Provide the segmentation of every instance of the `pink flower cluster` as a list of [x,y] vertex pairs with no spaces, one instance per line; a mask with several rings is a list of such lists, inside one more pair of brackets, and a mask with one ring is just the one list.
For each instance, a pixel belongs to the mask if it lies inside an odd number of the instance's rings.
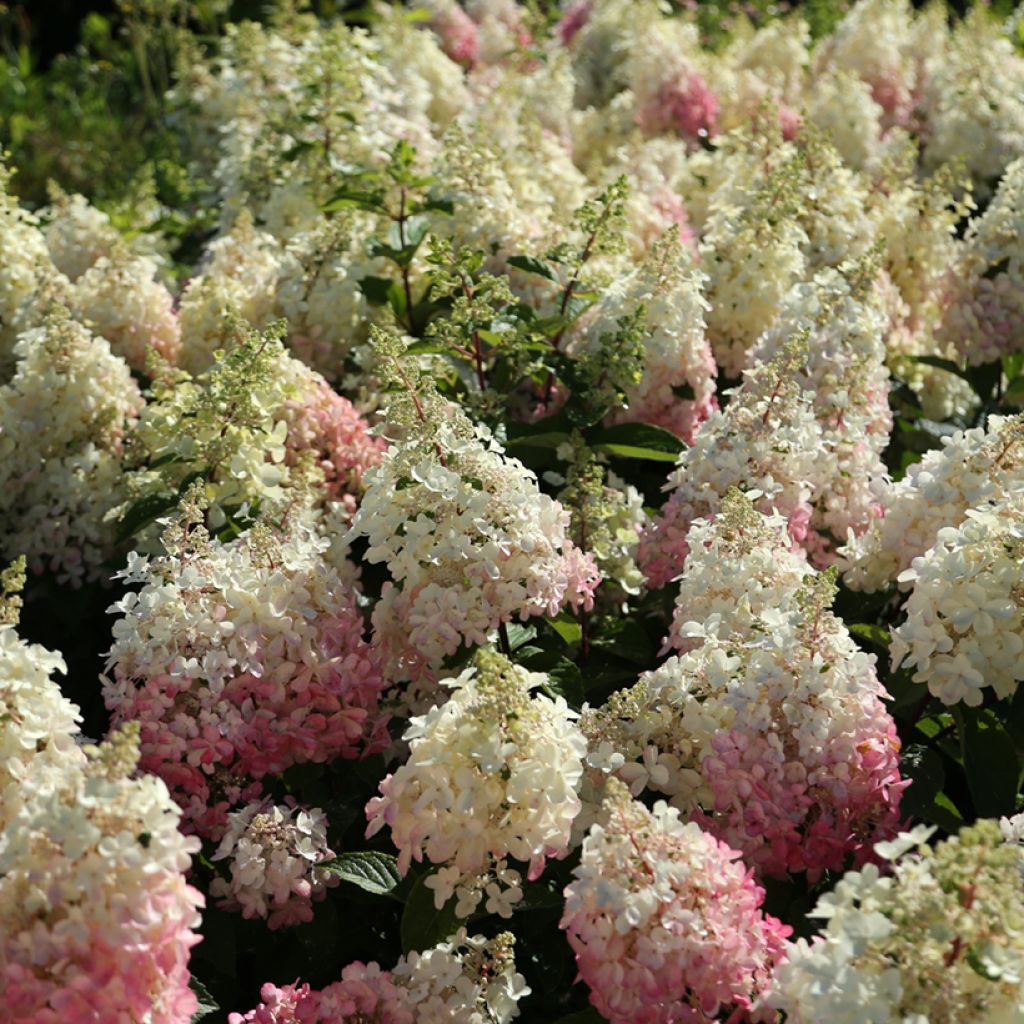
[[576,955],[580,975],[591,988],[591,1002],[611,1024],[705,1024],[727,1014],[730,1021],[774,1020],[773,1011],[757,1011],[758,994],[767,986],[791,929],[760,910],[765,894],[739,859],[740,854],[707,834],[696,823],[682,824],[678,812],[659,801],[652,811],[630,797],[625,787],[612,779],[603,809],[607,821],[593,826],[583,844],[582,861],[574,872],[576,879],[565,889],[566,905],[561,924]]
[[877,698],[869,703],[854,730],[831,736],[814,761],[787,753],[784,737],[774,734],[764,735],[748,727],[728,728],[716,734],[700,769],[713,794],[713,811],[697,811],[693,818],[711,832],[743,850],[746,861],[771,878],[805,871],[813,881],[825,870],[842,871],[850,855],[857,866],[869,858],[874,841],[897,832],[899,796],[906,783],[899,780],[899,743],[895,723]]
[[198,841],[179,834],[176,813],[164,784],[151,776],[132,779],[138,755],[137,741],[130,732],[121,732],[80,760],[65,765],[62,774],[27,779],[25,801],[0,833],[0,1018],[7,1024],[92,1024],[110,1021],[146,1021],[150,1024],[183,1024],[196,1009],[196,998],[189,988],[188,952],[197,942],[203,896],[184,880],[191,854],[198,851]]
[[300,395],[286,401],[281,414],[287,426],[285,463],[293,466],[304,452],[313,452],[316,464],[324,474],[324,487],[329,500],[342,502],[349,515],[353,514],[364,487],[363,476],[368,469],[378,464],[386,447],[385,442],[369,433],[369,426],[349,400],[338,394],[317,372],[303,368]]
[[139,720],[142,730],[142,767],[163,777],[183,808],[186,827],[212,839],[222,836],[232,806],[262,797],[261,779],[297,763],[356,757],[384,747],[387,721],[377,705],[384,685],[376,652],[363,638],[363,619],[350,588],[318,554],[322,543],[298,530],[284,541],[256,530],[228,544],[212,543],[193,551],[180,550],[150,564],[137,557],[123,576],[145,585],[113,606],[122,616],[115,624],[104,695],[115,722]]
[[376,963],[355,962],[343,968],[341,980],[319,991],[313,991],[308,984],[294,984],[278,987],[270,983],[261,988],[261,1005],[245,1014],[233,1013],[228,1016],[229,1024],[339,1024],[344,1021],[364,1021],[376,1024],[414,1024],[415,1019],[404,990],[395,986],[388,971],[381,970]]
[[684,68],[675,75],[662,83],[655,94],[636,114],[637,125],[646,133],[652,135],[664,132],[673,132],[682,138],[692,142],[713,137],[716,133],[720,107],[719,102],[702,75],[694,69]]

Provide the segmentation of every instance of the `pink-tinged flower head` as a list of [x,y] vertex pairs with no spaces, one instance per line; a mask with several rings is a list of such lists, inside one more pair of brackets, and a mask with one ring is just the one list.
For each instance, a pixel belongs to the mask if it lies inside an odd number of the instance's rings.
[[593,825],[584,842],[581,862],[574,872],[576,879],[565,889],[566,905],[561,924],[575,953],[580,976],[591,987],[591,1003],[613,1024],[702,1024],[733,1012],[729,1020],[766,1021],[773,1017],[754,1008],[760,992],[767,986],[791,929],[761,911],[764,894],[735,851],[691,823],[683,825],[676,810],[659,801],[652,811],[633,799],[622,784],[611,779],[602,811],[605,822]]
[[479,32],[477,24],[458,4],[450,1],[436,5],[436,11],[430,21],[430,26],[437,35],[443,52],[453,61],[471,68],[476,65],[479,55]]
[[27,774],[20,808],[0,829],[0,988],[3,1020],[12,1024],[93,1024],[98,1021],[146,1021],[155,1024],[181,1024],[196,1010],[197,1001],[189,986],[188,962],[191,948],[197,942],[203,896],[185,882],[185,874],[200,843],[178,831],[178,813],[163,782],[150,775],[132,778],[138,759],[137,729],[122,731],[78,761],[65,763],[62,773]]
[[575,547],[568,535],[570,513],[539,489],[535,476],[514,458],[508,457],[488,434],[472,426],[461,411],[440,403],[429,422],[415,422],[369,474],[367,490],[350,532],[369,541],[366,561],[386,563],[390,575],[372,615],[375,636],[383,651],[390,678],[418,680],[434,678],[443,661],[463,644],[484,645],[502,623],[535,615],[555,615],[563,607],[590,608],[600,575],[592,556]]
[[591,0],[577,0],[567,11],[556,27],[561,43],[567,47],[571,45],[574,38],[587,22],[591,13]]
[[763,511],[775,510],[793,521],[794,542],[806,536],[807,515],[815,484],[827,463],[821,430],[813,413],[812,396],[802,390],[797,380],[797,367],[804,357],[793,345],[768,362],[749,371],[724,411],[713,410],[694,435],[693,444],[682,453],[664,488],[672,493],[659,514],[643,531],[637,560],[653,588],[665,585],[683,569],[688,551],[687,534],[694,519],[717,513],[721,500],[732,486],[758,492],[756,506]]
[[142,767],[163,777],[185,811],[186,827],[210,838],[221,837],[233,806],[262,797],[261,778],[299,763],[358,757],[386,744],[386,717],[378,706],[384,684],[377,653],[363,638],[363,619],[350,588],[319,554],[324,542],[299,528],[285,540],[255,530],[227,544],[179,550],[152,563],[136,558],[125,577],[145,584],[114,607],[122,616],[115,624],[105,698],[115,721],[138,720],[142,729]]
[[708,139],[716,134],[720,104],[700,73],[692,69],[686,69],[661,84],[657,91],[637,113],[637,124],[646,134],[674,133],[684,140],[694,143],[701,139]]
[[324,474],[324,489],[329,500],[343,503],[349,514],[353,513],[364,488],[364,476],[367,470],[378,464],[387,445],[383,440],[370,434],[368,425],[348,399],[340,395],[316,372],[294,362],[288,366],[296,378],[299,394],[285,402],[280,414],[287,425],[285,463],[293,466],[305,452],[313,452],[316,464]]
[[803,124],[800,112],[785,104],[780,102],[777,112],[779,125],[784,141],[791,141],[796,138]]
[[[502,656],[485,650],[477,653],[475,666],[447,684],[454,690],[447,701],[412,721],[405,735],[411,747],[408,761],[380,783],[381,795],[367,803],[368,837],[387,824],[399,853],[398,867],[404,874],[413,860],[450,866],[436,877],[435,902],[441,908],[461,878],[497,871],[498,879],[517,889],[518,877],[503,879],[505,857],[529,864],[530,878],[539,877],[548,858],[560,858],[567,854],[572,823],[581,806],[577,794],[586,744],[563,698],[552,699],[534,689],[545,684],[546,676],[516,666]],[[463,902],[479,903],[480,893],[467,891]]]

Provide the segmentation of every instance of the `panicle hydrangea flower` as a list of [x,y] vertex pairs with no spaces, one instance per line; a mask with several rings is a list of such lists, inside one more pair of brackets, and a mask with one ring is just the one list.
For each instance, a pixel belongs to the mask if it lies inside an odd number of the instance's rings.
[[115,722],[141,721],[142,767],[163,777],[184,811],[184,827],[215,839],[222,837],[233,805],[262,796],[261,778],[297,763],[353,758],[381,749],[387,741],[386,718],[378,707],[383,684],[377,653],[363,639],[363,620],[351,589],[321,555],[327,543],[299,524],[282,537],[259,524],[232,542],[209,541],[198,523],[204,513],[187,502],[181,520],[164,533],[165,556],[152,560],[132,554],[123,578],[143,585],[118,602],[103,694]]
[[[487,873],[495,863],[500,874],[505,871],[504,858],[511,857],[529,865],[529,878],[541,875],[547,858],[560,858],[567,853],[572,822],[581,807],[577,792],[586,744],[564,699],[531,691],[545,683],[545,674],[528,672],[497,653],[480,650],[472,667],[444,684],[453,691],[448,700],[413,720],[403,736],[410,744],[409,760],[379,783],[381,795],[367,803],[368,837],[386,825],[399,852],[398,867],[404,875],[413,860],[448,866],[434,878],[435,905],[442,908],[462,877]],[[481,900],[481,893],[468,891],[459,904]]]
[[79,764],[83,756],[75,742],[81,719],[78,708],[63,696],[52,676],[54,672],[66,673],[66,666],[60,655],[20,639],[16,627],[21,598],[14,596],[24,583],[24,560],[19,560],[0,574],[0,736],[0,831],[21,810],[32,789],[45,787],[47,778],[59,778],[68,768]]
[[987,430],[977,427],[943,438],[943,448],[928,452],[908,469],[906,476],[890,488],[884,519],[875,520],[862,536],[850,535],[838,561],[846,583],[854,589],[876,591],[899,580],[901,589],[909,589],[910,578],[900,580],[900,574],[910,567],[914,559],[932,547],[941,528],[960,526],[969,510],[999,499],[1020,488],[1024,459],[1024,415],[1010,417],[990,416]]
[[[634,148],[638,156],[642,153],[649,158],[637,166],[629,166],[633,162],[628,158],[623,169],[629,181],[629,190],[624,206],[626,222],[627,250],[637,263],[642,263],[657,249],[665,250],[665,237],[673,243],[678,242],[684,252],[697,258],[697,238],[682,198],[670,178],[670,173],[653,162],[661,140],[648,140]],[[674,262],[683,265],[678,256]],[[698,318],[703,322],[703,310]]]
[[514,937],[506,931],[491,939],[468,935],[463,928],[431,950],[403,955],[392,971],[382,970],[378,964],[355,962],[343,968],[341,980],[315,992],[307,984],[278,987],[268,983],[261,989],[262,1004],[246,1014],[229,1013],[228,1024],[338,1024],[345,1021],[363,1021],[384,1024],[506,1024],[518,1016],[518,1001],[531,992],[522,976],[514,969]]
[[969,706],[979,706],[988,687],[1000,698],[1011,698],[1024,674],[1024,589],[1021,585],[1020,565],[1024,556],[1024,494],[1016,492],[996,504],[968,510],[959,526],[939,529],[934,546],[913,561],[911,568],[900,574],[899,582],[914,584],[905,608],[907,620],[893,631],[890,651],[893,665],[914,668],[913,681],[926,683],[931,693],[948,705],[962,701]]
[[132,255],[125,247],[117,247],[110,256],[101,257],[73,284],[69,299],[74,314],[96,332],[108,340],[114,352],[126,360],[133,369],[141,372],[147,369],[148,352],[152,350],[169,363],[176,363],[181,343],[179,322],[170,291],[155,278],[158,268],[156,261],[147,255]]
[[113,554],[115,530],[105,519],[127,492],[122,464],[125,432],[132,428],[144,402],[125,362],[111,351],[109,343],[69,318],[66,310],[56,307],[39,327],[24,331],[15,346],[16,372],[8,384],[0,388],[0,553],[27,555],[32,572],[53,571],[59,580],[77,586],[86,580],[108,576],[103,562]]
[[428,26],[437,35],[443,51],[451,60],[468,68],[472,68],[477,62],[479,54],[479,31],[476,23],[455,0],[420,0],[419,6],[429,14]]
[[13,348],[21,330],[35,326],[39,315],[37,295],[53,277],[62,278],[52,261],[36,215],[24,209],[10,190],[11,171],[0,161],[0,382],[6,381],[13,363]]
[[791,338],[807,339],[807,360],[798,379],[811,395],[827,459],[821,469],[810,528],[822,535],[823,549],[816,553],[820,562],[832,561],[833,537],[843,541],[850,531],[861,535],[883,511],[890,480],[881,456],[889,440],[892,418],[889,406],[889,372],[884,363],[886,319],[874,282],[878,271],[875,261],[869,258],[853,265],[820,271],[810,282],[795,285],[783,300],[779,316],[772,327],[761,336],[751,353],[753,360],[765,362],[776,355]]
[[975,194],[985,199],[1009,165],[1024,154],[1024,59],[1015,49],[1013,42],[1002,34],[1000,26],[981,9],[971,11],[950,36],[947,45],[935,48],[925,61],[926,73],[920,103],[925,116],[923,164],[928,172],[943,165],[961,163],[973,179]]
[[750,498],[734,487],[723,496],[720,508],[714,518],[696,520],[689,529],[688,540],[690,551],[680,582],[673,619],[666,645],[682,653],[692,649],[709,636],[752,635],[766,611],[788,607],[801,586],[813,572],[802,550],[793,548],[786,520],[782,516],[757,512]]
[[[287,353],[282,343],[284,324],[278,321],[262,332],[234,321],[235,339],[230,351],[218,353],[218,361],[199,377],[157,366],[151,390],[153,395],[131,437],[134,468],[128,478],[129,496],[137,501],[181,490],[199,473],[205,480],[211,526],[221,527],[231,514],[248,517],[254,509],[290,509],[312,498],[319,505],[339,499],[351,509],[362,486],[362,470],[374,461],[379,444],[369,438],[351,403],[332,392],[323,379]],[[154,538],[151,526],[139,534],[140,545],[152,547]]]
[[633,96],[635,124],[647,135],[666,133],[677,136],[693,148],[716,134],[720,105],[697,64],[700,48],[695,26],[681,19],[662,18],[646,24],[642,18],[633,23],[628,54],[624,70]]
[[709,276],[706,297],[710,304],[707,317],[708,331],[715,359],[729,377],[737,377],[749,365],[748,350],[777,316],[783,297],[795,283],[805,278],[808,266],[805,254],[811,240],[797,215],[801,201],[799,177],[802,172],[802,156],[782,146],[769,171],[761,173],[743,163],[737,165],[736,177],[718,190],[711,201],[700,247],[701,269]]
[[870,165],[878,155],[883,110],[872,97],[870,85],[837,67],[815,78],[813,90],[807,101],[807,118],[809,123],[828,137],[846,165],[855,170],[861,170]]
[[83,196],[78,194],[70,195],[51,183],[52,203],[42,213],[48,222],[42,231],[52,260],[57,269],[71,281],[75,281],[102,256],[110,256],[122,238],[120,232],[111,224],[109,216],[95,207]]
[[369,470],[380,463],[386,444],[384,440],[371,434],[369,426],[349,400],[336,392],[321,375],[294,359],[289,359],[281,368],[282,376],[290,378],[294,396],[285,400],[280,413],[287,427],[285,465],[297,466],[306,452],[313,453],[315,466],[323,473],[323,489],[328,501],[341,503],[349,515],[353,514],[365,488],[364,477]]
[[630,797],[626,788],[612,779],[603,809],[603,822],[592,826],[583,844],[581,863],[574,870],[575,880],[567,886],[565,911],[560,923],[576,955],[579,974],[591,989],[590,1002],[613,1024],[656,1024],[674,1022],[705,1024],[729,1012],[735,1020],[768,1021],[774,1017],[755,1008],[760,992],[767,986],[790,929],[760,910],[765,894],[739,860],[739,854],[700,829],[695,823],[682,824],[678,812],[659,800],[652,811]]
[[[365,561],[386,563],[390,576],[373,613],[374,630],[386,659],[386,671],[391,679],[428,679],[461,644],[482,645],[502,623],[539,614],[556,614],[564,606],[591,608],[599,577],[594,560],[568,540],[569,512],[539,490],[535,476],[517,460],[506,455],[484,428],[474,428],[462,410],[445,402],[422,381],[410,381],[411,368],[401,368],[400,353],[385,355],[384,372],[392,373],[402,391],[392,396],[387,416],[394,442],[379,465],[366,474],[367,490],[352,525],[351,538],[363,536],[369,541]],[[378,345],[390,345],[390,340],[378,336]]]
[[886,127],[908,124],[913,111],[917,69],[913,57],[914,39],[911,30],[912,8],[903,0],[863,0],[851,8],[826,40],[816,58],[819,67],[831,64],[860,79],[870,88],[872,98],[884,112]]
[[230,231],[211,242],[201,265],[201,273],[191,278],[181,298],[179,314],[180,318],[181,346],[179,365],[195,376],[208,369],[215,361],[215,352],[229,347],[236,326],[227,312],[259,328],[266,327],[273,317],[276,288],[284,259],[278,242],[274,237],[255,228],[251,214],[247,209],[242,211]]
[[998,360],[1003,356],[1024,349],[1024,160],[1023,156],[1008,167],[995,195],[983,214],[972,220],[949,273],[946,302],[939,339],[952,345],[969,364],[977,365]]
[[530,46],[534,41],[523,19],[523,10],[517,0],[466,0],[466,9],[478,28],[478,58],[482,65],[497,65],[507,58],[509,54]]
[[289,321],[289,346],[301,360],[334,382],[340,378],[342,365],[357,346],[365,342],[372,311],[358,284],[362,278],[385,272],[380,260],[371,260],[363,254],[365,239],[372,229],[372,223],[366,223],[364,215],[341,211],[328,222],[316,222],[289,240],[278,278],[276,304],[279,314]]
[[[444,39],[435,32],[423,31],[422,26],[410,21],[403,8],[388,8],[375,24],[375,36],[380,41],[379,59],[393,77],[396,90],[403,96],[403,106],[408,116],[428,119],[434,132],[438,134],[472,106],[471,94],[467,86],[464,63],[447,52]],[[458,43],[453,39],[453,53],[460,54]],[[462,13],[454,2],[451,8]]]
[[715,410],[715,363],[705,335],[704,318],[708,305],[702,295],[703,276],[685,255],[679,242],[666,237],[657,245],[644,263],[633,273],[622,277],[605,292],[586,328],[583,345],[596,345],[602,336],[616,331],[619,319],[642,307],[645,313],[642,378],[635,386],[626,388],[625,407],[613,415],[613,422],[645,422],[664,427],[691,443],[698,426]]
[[322,810],[272,804],[264,800],[229,814],[227,828],[212,861],[229,860],[229,877],[217,876],[210,885],[210,896],[218,899],[218,907],[241,911],[245,918],[266,918],[270,929],[307,922],[313,919],[312,901],[323,900],[328,888],[341,882],[338,877],[318,865],[336,856],[327,844],[327,819]]
[[892,876],[884,877],[875,863],[845,874],[832,892],[822,896],[811,916],[826,920],[823,933],[809,942],[802,939],[788,946],[786,959],[777,969],[767,1003],[785,1010],[787,1021],[804,1024],[826,1021],[842,1024],[930,1024],[1016,1021],[1024,1014],[1024,928],[1024,896],[1020,882],[1024,856],[1019,846],[1003,842],[997,822],[980,821],[931,849],[923,845],[933,829],[921,826],[891,842],[878,844],[878,854],[892,862]]
[[757,506],[764,510],[775,509],[789,520],[791,535],[796,543],[807,539],[814,482],[820,479],[824,445],[812,404],[812,395],[799,386],[795,365],[807,355],[798,343],[790,343],[779,357],[748,371],[723,411],[715,411],[700,427],[691,446],[682,453],[664,489],[672,492],[660,514],[642,533],[638,559],[651,587],[662,587],[681,571],[689,548],[686,535],[695,518],[714,514],[731,486],[759,492]]
[[178,812],[162,780],[150,775],[132,778],[138,758],[137,728],[116,733],[83,763],[69,762],[56,777],[50,772],[35,782],[30,768],[21,805],[0,830],[0,989],[4,994],[5,1019],[20,1024],[74,1024],[98,1021],[144,1020],[153,1024],[180,1024],[194,1012],[198,1002],[189,987],[188,951],[197,942],[203,896],[185,882],[185,874],[200,843],[178,831]]
[[[885,694],[875,674],[875,659],[860,651],[841,622],[828,610],[833,594],[831,573],[818,576],[785,551],[781,521],[758,514],[746,499],[734,492],[715,521],[694,526],[694,543],[685,569],[670,643],[686,653],[643,675],[639,686],[619,697],[619,709],[584,712],[581,724],[591,746],[587,765],[615,773],[638,792],[646,786],[665,794],[717,836],[743,852],[747,863],[770,877],[805,871],[814,880],[825,870],[841,870],[848,856],[863,862],[873,841],[896,830],[901,791],[896,727],[881,701]],[[731,597],[722,584],[702,595],[700,585],[720,570],[734,582]],[[606,743],[605,764],[593,764],[602,743]],[[612,717],[630,722],[610,728]]]

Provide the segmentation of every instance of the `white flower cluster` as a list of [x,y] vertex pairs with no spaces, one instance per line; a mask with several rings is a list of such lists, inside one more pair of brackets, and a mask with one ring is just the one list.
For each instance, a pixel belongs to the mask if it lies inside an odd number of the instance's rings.
[[889,440],[892,419],[889,409],[889,373],[885,365],[885,317],[873,284],[874,268],[870,260],[865,266],[845,265],[842,270],[825,269],[808,282],[795,285],[782,301],[780,312],[772,327],[762,335],[750,354],[757,363],[774,358],[792,338],[806,338],[807,360],[799,379],[810,394],[821,431],[823,448],[832,464],[831,471],[821,471],[811,527],[841,540],[850,532],[863,533],[882,510],[890,480],[881,456]]
[[730,181],[713,196],[700,247],[702,269],[708,276],[707,296],[710,306],[707,318],[709,336],[717,363],[729,376],[736,377],[750,364],[748,351],[778,315],[784,295],[808,273],[805,251],[811,243],[804,228],[795,216],[770,216],[771,207],[783,203],[787,175],[795,173],[788,166],[798,158],[790,153],[788,161],[780,158],[772,178]]
[[615,332],[618,321],[643,307],[645,332],[643,368],[641,380],[626,391],[626,407],[614,416],[617,422],[645,422],[662,426],[690,442],[697,428],[714,407],[715,363],[705,336],[704,317],[709,306],[701,293],[704,277],[676,239],[667,238],[658,243],[649,257],[637,270],[615,282],[604,294],[587,326],[583,345],[597,345],[603,335]]
[[860,651],[839,619],[828,610],[832,595],[830,574],[816,575],[790,548],[784,519],[758,514],[748,499],[733,490],[713,522],[695,522],[670,643],[685,652],[642,676],[639,684],[598,709],[585,709],[580,724],[590,743],[586,798],[593,803],[607,774],[614,773],[638,793],[646,787],[665,794],[723,840],[744,853],[748,863],[771,877],[805,870],[813,877],[842,866],[847,855],[866,856],[865,834],[884,835],[897,824],[900,790],[896,726],[885,710],[873,658]]
[[151,256],[133,254],[124,246],[115,248],[110,256],[102,256],[80,276],[71,288],[68,300],[77,318],[109,341],[114,352],[126,360],[133,370],[146,371],[148,354],[151,349],[168,362],[175,363],[180,349],[180,327],[171,292],[156,278],[159,267]]
[[789,928],[760,912],[764,894],[733,850],[706,834],[695,822],[682,823],[678,811],[659,800],[651,810],[629,796],[624,786],[612,780],[603,810],[603,821],[592,826],[583,844],[582,857],[566,890],[565,910],[560,924],[576,954],[580,973],[591,989],[591,1002],[611,1024],[711,1020],[724,1010],[735,1020],[768,1021],[772,1016],[753,1007],[760,990],[767,984]]
[[523,976],[516,971],[514,956],[515,937],[507,931],[490,939],[468,935],[462,928],[446,941],[427,951],[410,953],[402,957],[392,972],[393,981],[405,990],[409,1005],[415,1009],[415,1024],[507,1024],[519,1015],[518,1001],[531,993]]
[[1024,1014],[1024,897],[1020,881],[1024,855],[1018,845],[1004,842],[996,822],[981,821],[931,849],[923,845],[933,829],[921,826],[877,847],[878,855],[891,862],[892,875],[885,877],[875,863],[845,874],[832,892],[822,896],[811,916],[826,920],[824,932],[809,943],[802,939],[788,947],[786,959],[776,971],[769,1003],[784,1010],[792,1024],[909,1024],[990,1024],[1020,1020]]
[[941,528],[960,526],[969,511],[1019,489],[1024,468],[1024,415],[1011,417],[990,416],[987,430],[977,427],[943,438],[943,448],[927,452],[920,461],[911,465],[905,477],[891,487],[884,517],[874,521],[862,536],[849,536],[838,563],[848,586],[875,592],[899,580],[901,589],[909,589],[910,579],[900,577],[916,558],[931,549]]
[[[381,795],[367,803],[368,837],[387,824],[399,853],[399,870],[405,874],[412,860],[444,865],[433,881],[435,902],[440,909],[465,877],[488,873],[494,865],[501,883],[507,856],[528,864],[531,880],[542,873],[546,859],[567,854],[572,823],[581,806],[577,793],[586,743],[564,698],[532,692],[547,682],[544,673],[531,673],[498,654],[481,649],[475,657],[475,666],[443,684],[453,691],[448,700],[413,720],[403,736],[410,745],[409,760],[380,783]],[[463,885],[459,907],[467,917],[482,897],[480,891]],[[488,911],[508,912],[498,888],[488,892]],[[507,887],[517,888],[518,877],[509,877]]]
[[225,314],[230,313],[258,328],[267,327],[273,315],[275,291],[283,260],[279,245],[273,237],[255,227],[250,213],[246,210],[241,213],[230,231],[214,239],[207,247],[201,273],[191,278],[180,300],[181,351],[178,363],[195,376],[213,365],[215,351],[230,348],[234,322]]
[[23,332],[14,349],[16,367],[12,380],[0,388],[0,551],[9,557],[25,553],[34,572],[50,569],[60,581],[76,585],[108,574],[103,563],[113,552],[114,528],[105,518],[127,492],[122,464],[124,435],[133,425],[144,403],[126,363],[112,352],[109,344],[56,308],[40,326]]
[[760,628],[759,623],[773,610],[789,609],[800,586],[814,573],[801,549],[791,547],[786,519],[776,514],[761,514],[755,510],[749,497],[734,489],[727,492],[714,519],[697,519],[687,534],[691,552],[680,580],[673,620],[667,643],[681,653],[701,645],[705,637],[751,636]]
[[1024,494],[1018,491],[995,504],[967,510],[965,520],[958,526],[939,529],[934,546],[913,561],[912,567],[901,574],[898,581],[914,585],[905,607],[907,620],[893,631],[891,655],[894,666],[905,665],[915,669],[913,680],[927,684],[930,692],[947,704],[981,705],[986,688],[991,688],[1000,699],[1012,696],[1024,674],[1024,597],[1020,568],[1024,552]]
[[517,460],[508,456],[483,428],[473,428],[461,410],[441,404],[432,412],[441,422],[413,422],[385,455],[382,464],[366,474],[366,492],[352,525],[351,536],[367,538],[366,562],[386,564],[390,575],[372,615],[376,636],[387,658],[387,670],[392,679],[420,679],[436,673],[445,657],[454,654],[461,644],[484,645],[503,622],[539,614],[556,614],[564,605],[589,607],[599,577],[593,560],[568,540],[569,513],[538,488],[536,477]]
[[932,170],[944,164],[963,162],[974,180],[976,193],[985,198],[1008,164],[1024,154],[1024,59],[1000,30],[1000,26],[979,9],[963,20],[944,46],[929,47],[921,99],[928,126],[924,156],[925,168]]
[[827,475],[829,462],[813,407],[813,396],[798,383],[799,366],[806,357],[806,349],[794,343],[772,361],[749,370],[741,387],[732,392],[726,409],[713,412],[698,431],[692,446],[683,451],[664,489],[672,492],[659,517],[643,532],[638,560],[652,586],[662,586],[676,576],[683,567],[689,547],[686,536],[692,522],[700,516],[714,515],[729,488],[738,487],[757,493],[757,508],[777,511],[789,519],[791,535],[797,543],[807,540],[812,498],[824,471]]
[[42,213],[48,222],[42,231],[52,260],[58,270],[74,283],[101,257],[110,256],[122,238],[120,232],[111,224],[109,216],[95,207],[81,194],[70,195],[54,187],[53,203]]
[[20,638],[13,624],[0,624],[0,830],[19,812],[32,784],[42,785],[42,780],[50,776],[57,776],[70,765],[77,765],[81,756],[75,742],[80,720],[78,709],[63,696],[58,685],[51,677],[54,672],[67,672],[62,657],[36,644],[29,644]]
[[13,363],[13,348],[20,331],[36,325],[41,313],[40,294],[47,292],[47,285],[65,280],[54,265],[39,225],[38,217],[23,208],[9,190],[11,173],[0,160],[0,383],[7,379]]
[[142,722],[142,766],[165,777],[184,809],[189,827],[218,839],[235,802],[252,800],[263,794],[259,779],[299,763],[354,756],[383,747],[386,719],[378,707],[383,683],[376,654],[363,639],[364,623],[352,590],[321,556],[326,543],[309,528],[295,524],[281,537],[260,524],[230,543],[210,542],[195,524],[202,510],[194,510],[191,521],[175,524],[163,535],[169,554],[153,561],[132,554],[121,577],[144,585],[117,603],[104,697],[115,721]]
[[993,361],[1024,348],[1024,160],[1023,156],[1008,167],[991,202],[981,215],[972,220],[949,273],[947,304],[939,337],[953,346],[972,366]]
[[372,310],[358,284],[362,278],[385,272],[380,260],[373,260],[362,254],[365,237],[373,226],[365,215],[358,216],[341,213],[334,221],[317,223],[290,238],[278,274],[275,302],[278,313],[289,321],[289,345],[301,359],[321,372],[329,381],[339,380],[345,357],[365,341]]
[[210,896],[218,899],[218,905],[228,909],[241,909],[244,918],[265,917],[270,929],[311,921],[313,917],[312,901],[323,899],[328,888],[341,882],[338,876],[318,865],[333,858],[335,853],[327,846],[327,820],[324,812],[316,808],[308,809],[265,802],[252,804],[228,815],[228,826],[212,861],[229,860],[230,878],[219,876],[210,884]]

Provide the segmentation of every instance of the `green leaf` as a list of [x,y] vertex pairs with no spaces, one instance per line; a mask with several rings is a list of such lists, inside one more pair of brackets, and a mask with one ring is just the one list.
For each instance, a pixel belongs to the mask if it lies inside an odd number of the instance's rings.
[[956,362],[936,356],[927,355],[911,356],[912,362],[941,369],[960,377],[965,380],[969,380],[968,372],[959,366]]
[[848,626],[849,632],[856,637],[860,637],[869,643],[888,652],[891,639],[889,631],[881,626],[869,623],[855,623]]
[[569,440],[569,435],[565,432],[552,432],[547,433],[517,436],[509,438],[506,442],[505,448],[522,447],[533,447],[555,449]]
[[651,424],[641,423],[624,423],[598,429],[588,433],[587,440],[594,447],[610,451],[614,448],[626,448],[644,452],[649,454],[630,456],[632,457],[653,459],[659,461],[674,461],[686,446],[677,436],[665,429]]
[[121,543],[131,538],[162,515],[177,507],[179,500],[179,494],[168,492],[160,492],[142,497],[132,504],[118,524],[115,536],[116,543]]
[[347,207],[353,207],[383,214],[386,210],[381,191],[360,189],[344,186],[333,194],[321,207],[322,212],[332,212]]
[[989,709],[958,709],[964,765],[968,784],[977,816],[989,818],[1011,815],[1015,812],[1020,767],[1012,739],[1002,724]]
[[997,360],[982,365],[970,368],[967,372],[967,379],[983,404],[988,402],[993,396],[1001,378],[1002,370],[1001,362]]
[[934,750],[923,744],[910,743],[902,751],[900,772],[903,777],[910,779],[910,785],[903,795],[901,802],[901,811],[915,818],[923,817],[928,818],[928,811],[941,791],[945,782],[945,772],[943,758]]
[[575,618],[563,612],[556,617],[546,620],[566,644],[570,646],[580,642],[582,635],[582,628]]
[[1016,376],[1008,385],[1004,395],[1004,401],[1009,404],[1020,407],[1024,405],[1024,376]]
[[413,213],[429,212],[429,211],[438,212],[450,215],[454,214],[454,203],[451,199],[445,198],[428,198],[419,202],[412,204],[411,209]]
[[622,458],[673,463],[676,461],[676,456],[659,450],[636,446],[622,444],[602,443],[593,445],[594,450]]
[[220,1006],[199,979],[192,975],[189,980],[189,987],[198,999],[198,1006],[191,1018],[191,1024],[195,1024],[212,1014],[220,1011]]
[[555,275],[551,268],[543,261],[534,257],[527,255],[510,256],[507,261],[508,265],[529,273],[543,277],[549,280],[555,280]]
[[420,876],[409,893],[400,924],[400,936],[403,953],[427,950],[444,941],[460,927],[463,921],[454,914],[457,898],[454,894],[439,911],[434,906],[434,891],[426,885],[426,881],[436,872],[430,871]]
[[332,860],[318,865],[344,880],[356,885],[368,892],[379,895],[390,895],[403,879],[397,868],[396,858],[392,855],[376,851],[362,851],[358,852],[343,853]]
[[359,288],[368,301],[373,305],[382,306],[388,303],[389,296],[389,289],[394,285],[390,278],[375,276],[367,276],[358,282]]

